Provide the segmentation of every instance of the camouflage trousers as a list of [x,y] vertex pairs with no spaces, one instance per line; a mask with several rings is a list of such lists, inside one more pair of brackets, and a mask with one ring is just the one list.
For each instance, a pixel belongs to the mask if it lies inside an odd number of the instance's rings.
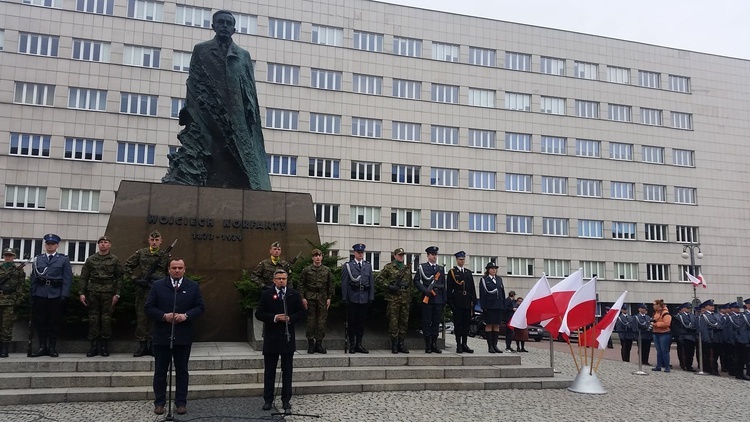
[[409,301],[391,300],[387,302],[386,314],[388,321],[389,334],[391,338],[396,338],[403,339],[405,336],[408,328],[408,324],[410,304]]
[[113,308],[112,303],[113,292],[91,292],[87,295],[89,327],[88,339],[93,340],[98,338],[109,339],[113,330],[111,325]]
[[145,304],[149,294],[149,290],[140,287],[136,287],[135,296],[135,302],[136,324],[135,336],[138,341],[149,341],[151,338],[151,334],[153,327],[153,321],[148,318],[145,312]]
[[307,299],[308,306],[306,324],[306,339],[312,339],[321,340],[325,337],[326,325],[328,310],[326,307],[326,300],[318,299]]
[[14,305],[0,305],[0,318],[2,322],[0,325],[0,341],[5,342],[10,342],[12,339],[13,327],[15,322]]

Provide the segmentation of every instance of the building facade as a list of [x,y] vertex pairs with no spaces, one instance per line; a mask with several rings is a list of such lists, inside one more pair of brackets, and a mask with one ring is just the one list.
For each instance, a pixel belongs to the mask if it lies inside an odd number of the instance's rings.
[[24,259],[40,251],[42,234],[53,231],[66,239],[61,248],[79,265],[95,250],[95,239],[104,232],[120,180],[159,181],[168,168],[167,154],[179,147],[177,114],[183,102],[192,46],[213,36],[210,16],[219,9],[232,9],[238,21],[234,41],[253,55],[273,190],[312,193],[322,241],[334,241],[344,257],[350,245],[363,241],[376,270],[391,259],[389,251],[402,246],[416,263],[423,258],[426,245],[439,245],[443,262],[452,265],[452,253],[464,249],[469,255],[468,266],[480,274],[489,260],[496,261],[509,289],[524,292],[545,272],[552,283],[582,267],[586,278],[597,274],[600,301],[613,302],[624,289],[630,291],[628,302],[648,302],[660,296],[672,304],[692,299],[693,290],[685,275],[691,262],[681,257],[684,245],[699,246],[704,258],[695,260],[709,285],[698,294],[725,302],[750,294],[748,251],[748,163],[750,159],[750,61],[539,27],[362,0],[157,1],[147,0],[0,0],[0,145],[1,245],[16,247]]

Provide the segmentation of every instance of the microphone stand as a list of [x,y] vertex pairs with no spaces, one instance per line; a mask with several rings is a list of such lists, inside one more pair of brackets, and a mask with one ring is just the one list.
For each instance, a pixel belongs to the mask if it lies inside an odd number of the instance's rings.
[[290,342],[291,338],[289,327],[288,313],[287,302],[286,295],[287,297],[286,291],[282,296],[282,300],[285,319],[285,333],[287,341],[287,343]]
[[167,403],[167,414],[164,421],[177,421],[172,414],[172,385],[173,363],[173,359],[175,324],[176,302],[178,289],[174,287],[174,292],[172,312],[171,333],[170,335],[169,356],[168,382]]

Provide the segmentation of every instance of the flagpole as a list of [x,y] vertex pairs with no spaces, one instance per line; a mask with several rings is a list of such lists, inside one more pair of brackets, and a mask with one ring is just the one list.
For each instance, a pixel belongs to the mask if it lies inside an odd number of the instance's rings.
[[596,348],[592,347],[591,346],[592,351],[591,362],[590,372],[589,375],[593,375],[594,369],[594,360],[595,352]]
[[573,358],[574,362],[576,366],[576,372],[580,372],[580,368],[576,359],[575,353],[570,342],[570,340],[569,336],[567,336],[566,341],[569,346],[571,354]]
[[594,370],[596,372],[598,372],[598,367],[602,359],[603,355],[605,351],[605,349],[601,349],[601,351]]

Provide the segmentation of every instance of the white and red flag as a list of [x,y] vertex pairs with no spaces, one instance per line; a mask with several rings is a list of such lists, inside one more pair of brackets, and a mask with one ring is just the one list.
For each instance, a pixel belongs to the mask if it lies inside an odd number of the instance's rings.
[[617,318],[623,305],[627,292],[626,290],[605,315],[600,320],[597,324],[585,333],[579,340],[579,345],[583,347],[592,347],[600,349],[606,348],[609,340],[614,330]]
[[685,271],[687,278],[688,277],[689,281],[691,281],[694,286],[702,285],[704,289],[705,288],[707,287],[706,282],[701,273],[699,271],[698,277],[692,276],[689,272]]
[[551,334],[552,338],[556,338],[558,334],[562,319],[572,296],[583,284],[583,270],[579,269],[574,272],[551,288],[552,293],[558,313],[555,317],[542,322],[541,325]]
[[530,324],[534,324],[559,314],[559,312],[556,306],[546,275],[543,275],[528,293],[523,301],[514,314],[509,324],[514,328],[525,329]]
[[570,336],[571,332],[595,322],[596,304],[596,277],[594,277],[575,292],[571,298],[561,324],[560,328],[560,332]]

